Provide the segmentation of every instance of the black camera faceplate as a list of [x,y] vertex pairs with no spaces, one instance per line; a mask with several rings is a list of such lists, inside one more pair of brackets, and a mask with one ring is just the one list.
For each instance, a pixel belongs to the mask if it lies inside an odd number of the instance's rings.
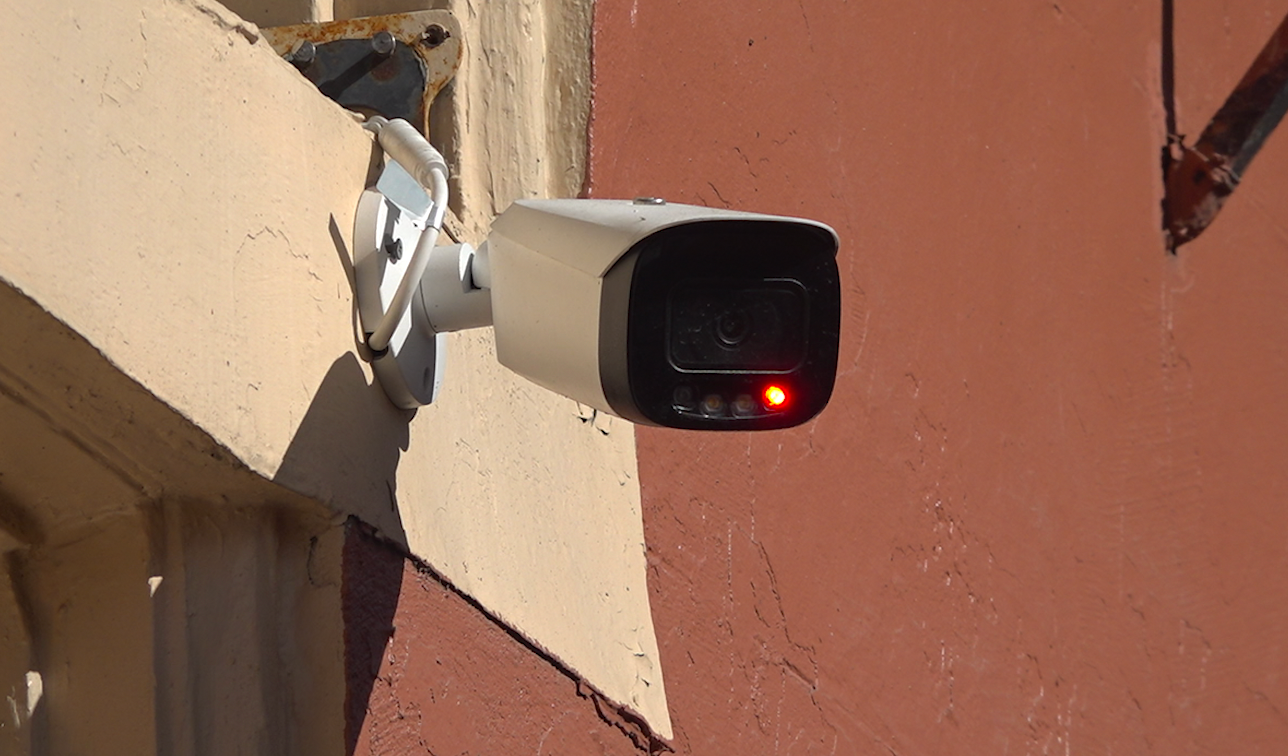
[[[636,244],[605,280],[603,329],[625,323],[624,371],[603,371],[627,375],[627,385],[605,385],[605,392],[614,410],[633,421],[669,427],[706,430],[763,430],[793,427],[809,420],[825,407],[833,390],[839,345],[840,289],[834,235],[815,225],[778,220],[707,220],[664,229]],[[629,294],[622,284],[629,279]]]
[[788,372],[803,362],[807,341],[808,293],[799,282],[789,279],[700,279],[678,283],[669,291],[666,317],[668,358],[674,368],[683,372],[743,371]]

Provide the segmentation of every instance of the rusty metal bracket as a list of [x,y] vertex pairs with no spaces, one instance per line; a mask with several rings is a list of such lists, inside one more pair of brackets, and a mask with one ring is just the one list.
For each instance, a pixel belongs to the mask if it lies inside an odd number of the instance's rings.
[[1211,224],[1227,199],[1235,190],[1248,166],[1288,110],[1288,20],[1287,16],[1193,146],[1184,146],[1176,135],[1169,135],[1170,160],[1165,170],[1164,228],[1171,251],[1197,237]]
[[427,137],[430,105],[439,92],[454,76],[462,60],[463,48],[459,22],[448,11],[430,10],[321,23],[303,24],[263,29],[262,34],[275,51],[289,61],[324,94],[346,108],[367,114],[406,119]]

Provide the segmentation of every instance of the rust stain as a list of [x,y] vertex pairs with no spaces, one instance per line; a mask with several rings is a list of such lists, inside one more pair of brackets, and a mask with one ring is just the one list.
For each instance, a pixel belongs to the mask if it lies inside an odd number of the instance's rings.
[[433,99],[455,75],[463,58],[463,40],[459,23],[449,11],[431,10],[360,18],[313,24],[303,24],[262,29],[263,37],[278,54],[285,56],[291,53],[303,42],[319,44],[345,39],[367,39],[382,31],[388,31],[399,41],[411,48],[424,64],[426,73],[426,87],[413,125],[428,137],[429,112]]
[[1286,17],[1194,145],[1186,146],[1176,140],[1172,147],[1173,158],[1165,175],[1164,227],[1172,250],[1200,235],[1213,221],[1227,199],[1237,187],[1247,167],[1288,109],[1288,17]]

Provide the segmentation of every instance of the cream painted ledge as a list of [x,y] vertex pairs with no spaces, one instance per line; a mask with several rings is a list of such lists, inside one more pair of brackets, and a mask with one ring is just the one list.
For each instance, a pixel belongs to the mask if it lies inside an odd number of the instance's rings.
[[[0,160],[0,276],[80,334],[119,368],[267,479],[373,523],[510,625],[574,669],[610,697],[638,712],[662,738],[671,734],[646,588],[644,547],[632,428],[623,422],[584,414],[575,404],[524,383],[496,366],[488,331],[454,337],[443,395],[437,404],[410,414],[389,406],[356,352],[348,245],[355,202],[372,169],[373,151],[369,135],[271,52],[254,28],[220,6],[193,0],[129,0],[90,4],[61,0],[41,3],[8,2],[0,49],[3,148]],[[469,160],[516,153],[515,139],[547,140],[548,117],[525,119],[515,108],[549,106],[542,98],[508,93],[480,73],[478,84],[457,83],[456,137],[462,144],[466,202],[505,204],[505,190],[469,183]],[[471,59],[489,44],[514,44],[486,39],[518,2],[477,7]],[[499,148],[478,140],[503,133]],[[534,65],[544,58],[530,51],[521,57]]]

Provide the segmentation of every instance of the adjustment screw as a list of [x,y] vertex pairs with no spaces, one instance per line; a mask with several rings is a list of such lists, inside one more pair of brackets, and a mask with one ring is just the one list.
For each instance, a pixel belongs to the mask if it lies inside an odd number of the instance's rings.
[[393,35],[388,31],[380,31],[371,38],[371,44],[375,53],[383,57],[387,57],[393,53],[396,45],[396,41]]
[[388,258],[393,262],[397,262],[401,259],[403,251],[403,244],[401,239],[387,239],[384,244],[384,251]]
[[298,67],[306,67],[312,64],[316,58],[316,47],[313,42],[305,40],[301,42],[292,53],[286,56],[289,61]]
[[428,26],[422,36],[422,40],[427,46],[434,47],[440,45],[448,39],[451,35],[444,27],[435,24]]

